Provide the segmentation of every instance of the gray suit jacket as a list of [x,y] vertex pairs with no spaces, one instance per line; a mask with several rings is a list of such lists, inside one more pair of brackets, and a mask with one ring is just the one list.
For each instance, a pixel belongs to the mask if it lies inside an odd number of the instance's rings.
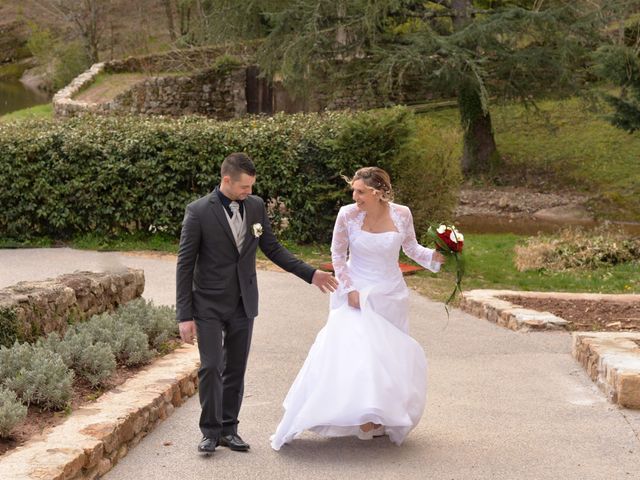
[[[256,250],[258,246],[270,260],[285,270],[311,283],[315,269],[295,257],[279,243],[272,232],[263,200],[259,196],[250,195],[244,202],[244,212],[247,230],[242,252],[238,252],[231,229],[216,190],[212,193],[193,202],[186,207],[182,228],[177,263],[176,296],[177,320],[184,321],[196,318],[227,318],[236,309],[241,295],[247,318],[258,316],[258,290],[256,278]],[[262,225],[263,233],[257,238],[253,233],[252,226],[258,223]]]

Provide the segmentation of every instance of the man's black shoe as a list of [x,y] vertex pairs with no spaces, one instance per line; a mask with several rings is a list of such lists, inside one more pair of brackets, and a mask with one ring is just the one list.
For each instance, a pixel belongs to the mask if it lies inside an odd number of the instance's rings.
[[198,446],[198,452],[203,453],[209,455],[213,454],[215,450],[217,442],[213,439],[207,437],[203,437]]
[[250,449],[250,445],[242,440],[240,436],[236,434],[231,434],[229,435],[224,435],[219,438],[217,444],[220,446],[227,447],[234,451],[247,451]]

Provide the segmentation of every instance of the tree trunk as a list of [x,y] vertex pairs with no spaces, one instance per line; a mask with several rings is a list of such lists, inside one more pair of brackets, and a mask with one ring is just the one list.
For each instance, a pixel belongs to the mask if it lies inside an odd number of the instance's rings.
[[[461,169],[465,176],[476,173],[485,173],[491,171],[498,164],[498,155],[493,132],[490,113],[483,108],[479,87],[473,81],[462,82],[458,89],[458,104],[464,136],[463,153],[461,160]],[[458,31],[464,29],[472,20],[471,14],[472,4],[471,0],[451,0],[454,30]]]
[[176,36],[174,20],[172,4],[172,0],[163,0],[164,5],[167,18],[168,26],[169,33],[171,41],[175,42]]
[[191,10],[189,4],[179,4],[180,28],[180,34],[184,39],[189,32],[190,30],[190,16]]
[[471,0],[451,0],[451,8],[453,15],[453,22],[454,30],[458,31],[463,29],[470,23],[471,19],[470,11],[472,7]]
[[458,103],[463,131],[463,155],[461,161],[461,168],[464,175],[491,172],[498,164],[499,158],[493,132],[490,113],[483,111],[480,94],[474,85],[465,85],[458,90]]

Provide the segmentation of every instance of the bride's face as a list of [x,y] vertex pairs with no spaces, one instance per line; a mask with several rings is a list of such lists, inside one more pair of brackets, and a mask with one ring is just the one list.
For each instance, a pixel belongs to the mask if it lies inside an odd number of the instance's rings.
[[353,190],[352,197],[357,206],[361,210],[366,211],[370,209],[371,207],[376,205],[379,201],[373,190],[365,185],[365,183],[360,179],[353,181],[352,188]]

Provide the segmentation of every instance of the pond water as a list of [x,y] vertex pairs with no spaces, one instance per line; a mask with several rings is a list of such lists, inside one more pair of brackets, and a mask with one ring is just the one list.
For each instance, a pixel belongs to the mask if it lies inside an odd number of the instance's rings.
[[20,82],[16,80],[8,81],[4,80],[0,80],[0,115],[37,105],[44,104],[49,102],[49,97],[41,92],[28,89]]

